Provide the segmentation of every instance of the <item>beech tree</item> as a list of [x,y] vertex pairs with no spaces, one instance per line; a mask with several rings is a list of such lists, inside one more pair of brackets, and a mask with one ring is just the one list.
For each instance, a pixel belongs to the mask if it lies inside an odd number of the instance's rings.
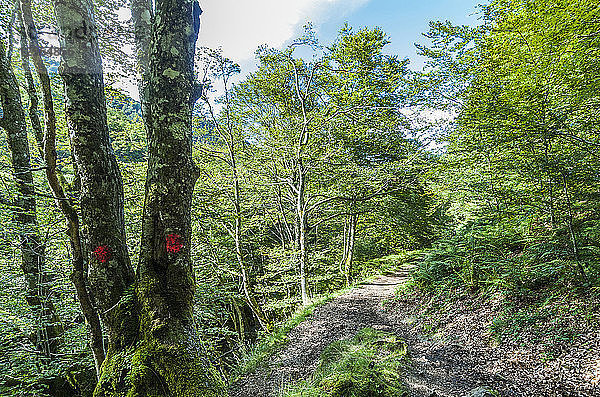
[[[509,2],[498,0],[483,8],[483,24],[476,28],[439,22],[430,24],[431,45],[419,47],[422,54],[429,57],[428,65],[419,82],[427,97],[426,106],[453,110],[457,117],[442,137],[447,145],[435,171],[438,194],[452,204],[449,212],[454,226],[424,267],[423,285],[436,282],[451,273],[462,276],[461,282],[473,288],[494,284],[537,289],[542,285],[586,285],[596,270],[594,258],[598,251],[598,235],[595,228],[598,217],[598,169],[598,72],[599,68],[597,24],[600,6],[591,0],[553,0]],[[449,258],[433,264],[442,255]]]
[[299,41],[284,51],[263,48],[259,56],[261,64],[260,69],[239,86],[237,96],[240,100],[238,107],[250,124],[257,123],[261,128],[248,128],[259,137],[259,144],[263,150],[268,177],[274,185],[281,185],[284,189],[284,198],[293,206],[294,218],[294,240],[296,244],[300,291],[303,305],[309,305],[310,297],[307,281],[308,254],[307,229],[308,181],[323,150],[313,133],[319,109],[316,105],[316,75],[320,65],[313,63],[308,63],[294,56],[294,51],[297,45],[305,44],[314,45],[311,39]]
[[[208,86],[210,79],[224,89],[224,94],[220,101],[223,107],[221,116],[217,112],[214,99],[209,96],[209,89],[204,89],[201,98],[206,117],[211,128],[209,134],[216,135],[217,145],[212,143],[198,147],[204,158],[220,161],[229,169],[228,182],[230,189],[227,195],[232,211],[232,222],[216,220],[225,230],[232,239],[234,244],[234,251],[240,275],[240,285],[246,303],[254,315],[263,330],[270,331],[271,325],[256,298],[253,286],[254,282],[244,253],[243,218],[242,207],[244,199],[240,181],[241,177],[240,154],[245,143],[239,127],[239,121],[232,112],[232,105],[231,78],[240,71],[239,66],[223,56],[219,51],[206,49],[203,59],[205,66],[203,82]],[[217,189],[222,188],[222,181],[216,180]],[[214,179],[209,174],[207,179]],[[209,169],[206,174],[210,173]]]
[[[263,48],[258,53],[260,68],[236,87],[235,107],[249,140],[253,140],[262,156],[260,173],[269,181],[285,227],[295,245],[294,260],[297,264],[300,294],[304,305],[310,302],[308,279],[310,244],[309,236],[319,225],[338,217],[348,216],[348,229],[345,234],[342,267],[349,283],[353,258],[355,232],[359,217],[354,204],[390,194],[402,183],[411,183],[415,179],[399,177],[406,168],[408,154],[415,151],[404,135],[403,119],[399,111],[403,103],[406,61],[383,54],[382,50],[388,42],[384,32],[379,29],[365,29],[356,31],[345,25],[333,46],[322,52],[311,30],[283,51]],[[315,58],[309,63],[293,54],[300,45],[314,50]],[[370,184],[368,180],[378,173],[387,175],[379,184]],[[288,227],[288,214],[293,214],[292,228]],[[363,179],[357,175],[370,175]],[[388,183],[395,179],[401,183]]]
[[143,24],[151,29],[136,33],[138,61],[142,75],[140,89],[149,147],[145,199],[139,260],[136,273],[131,265],[125,238],[122,177],[108,136],[102,64],[99,50],[93,3],[85,0],[55,0],[54,4],[61,47],[61,72],[66,99],[66,113],[77,170],[81,181],[81,207],[83,228],[89,260],[88,271],[89,287],[103,323],[108,343],[95,396],[217,395],[222,387],[221,382],[204,355],[192,313],[195,279],[190,259],[191,201],[197,173],[191,154],[191,109],[198,97],[200,87],[194,82],[193,61],[201,11],[197,2],[188,0],[145,2],[134,2],[132,13],[136,28]]

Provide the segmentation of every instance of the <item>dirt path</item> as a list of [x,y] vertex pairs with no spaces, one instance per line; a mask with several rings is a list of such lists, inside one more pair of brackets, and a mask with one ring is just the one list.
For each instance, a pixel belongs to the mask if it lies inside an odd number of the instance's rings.
[[267,367],[263,367],[236,382],[230,393],[230,397],[276,397],[284,385],[309,377],[316,368],[321,353],[326,346],[335,341],[353,337],[359,330],[368,327],[396,334],[408,344],[410,364],[404,375],[410,396],[425,397],[460,397],[468,395],[479,387],[489,387],[499,392],[501,396],[585,396],[600,395],[588,392],[586,386],[581,386],[582,378],[577,380],[580,385],[570,386],[564,381],[581,375],[566,375],[561,368],[557,375],[539,376],[538,364],[522,361],[512,362],[511,351],[490,346],[484,334],[491,315],[487,311],[472,312],[468,309],[462,310],[465,316],[458,315],[449,319],[444,332],[432,333],[428,336],[423,335],[423,322],[416,315],[422,302],[417,299],[391,300],[398,285],[406,281],[409,276],[410,268],[406,268],[396,273],[381,277],[371,282],[351,290],[328,303],[316,309],[311,317],[290,332],[287,345],[270,360]]
[[415,363],[407,380],[412,396],[449,396],[462,395],[478,385],[477,378],[470,375],[463,380],[448,375],[447,371],[440,368],[443,363],[437,358],[432,360],[418,348],[424,342],[411,337],[410,322],[385,306],[384,302],[392,297],[397,286],[407,280],[409,269],[407,268],[394,274],[383,276],[371,282],[356,288],[315,310],[311,317],[289,333],[289,341],[285,348],[273,357],[267,368],[262,368],[238,381],[230,393],[230,397],[241,397],[276,396],[283,385],[309,377],[316,367],[321,353],[325,347],[334,341],[353,337],[359,330],[368,327],[397,334],[409,343],[409,354]]

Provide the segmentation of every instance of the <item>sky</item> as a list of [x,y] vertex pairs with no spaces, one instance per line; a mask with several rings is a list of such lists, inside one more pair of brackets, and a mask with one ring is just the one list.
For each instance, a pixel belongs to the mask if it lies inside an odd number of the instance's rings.
[[[242,80],[246,75],[256,69],[255,51],[262,44],[281,49],[303,33],[303,26],[310,21],[321,43],[327,45],[333,42],[343,24],[347,22],[355,29],[378,26],[386,32],[391,42],[383,51],[410,60],[409,68],[420,71],[424,64],[424,60],[416,55],[415,43],[428,43],[422,34],[428,31],[428,23],[432,20],[449,20],[456,24],[476,25],[480,23],[477,5],[487,1],[483,0],[199,0],[203,13],[201,17],[201,27],[197,44],[215,49],[222,48],[223,54],[241,66],[241,74],[234,78],[234,82]],[[137,89],[132,81],[123,81],[115,85],[128,92],[133,98],[138,99]],[[129,10],[123,7],[120,19],[124,21],[130,18]],[[216,85],[217,98],[223,89]]]
[[427,43],[421,34],[428,30],[428,21],[433,20],[450,20],[458,24],[475,25],[479,23],[476,6],[483,0],[201,0],[202,14],[200,35],[198,41],[199,45],[214,48],[222,47],[225,56],[240,64],[244,75],[255,68],[254,53],[258,46],[264,44],[277,48],[283,48],[294,38],[301,34],[304,25],[308,22],[312,22],[321,43],[326,44],[332,42],[343,24],[347,22],[355,28],[379,26],[388,34],[391,44],[386,48],[386,52],[409,58],[412,70],[420,70],[424,60],[417,57],[414,43]]

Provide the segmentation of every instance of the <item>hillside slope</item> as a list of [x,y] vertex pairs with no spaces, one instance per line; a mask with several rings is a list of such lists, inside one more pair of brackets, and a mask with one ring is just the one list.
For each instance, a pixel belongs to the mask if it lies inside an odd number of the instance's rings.
[[409,278],[410,267],[394,274],[383,276],[369,283],[353,289],[315,310],[312,316],[290,332],[287,345],[255,372],[244,376],[234,384],[230,391],[230,397],[275,396],[289,384],[310,377],[318,365],[321,352],[334,341],[351,338],[362,329],[368,327],[394,334],[407,342],[410,362],[405,374],[405,382],[410,396],[428,397],[439,396],[457,397],[471,395],[477,390],[489,389],[497,391],[501,396],[591,396],[600,391],[583,372],[593,371],[586,363],[590,357],[585,356],[579,372],[574,372],[568,367],[563,368],[555,362],[544,363],[539,360],[519,360],[514,354],[527,355],[536,348],[528,345],[515,353],[513,346],[494,346],[484,329],[494,315],[491,311],[480,308],[468,312],[458,303],[455,309],[460,310],[433,329],[427,327],[429,319],[420,308],[428,303],[415,295],[393,300],[395,289]]

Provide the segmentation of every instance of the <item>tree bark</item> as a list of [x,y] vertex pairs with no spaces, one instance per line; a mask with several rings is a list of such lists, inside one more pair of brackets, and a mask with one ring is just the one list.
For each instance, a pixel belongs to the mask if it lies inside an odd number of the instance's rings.
[[550,167],[550,154],[552,144],[547,136],[544,136],[544,169],[546,178],[548,193],[548,210],[550,217],[551,228],[554,229],[556,226],[555,200],[554,196],[553,177]]
[[[34,134],[36,142],[43,142],[43,128],[38,114],[39,106],[39,100],[30,66],[29,47],[27,42],[27,38],[24,25],[21,20],[19,33],[20,37],[20,48],[21,64],[27,85],[27,92],[29,103],[28,115]],[[42,145],[37,145],[40,154],[43,159]]]
[[100,373],[100,367],[105,357],[100,319],[85,282],[85,260],[82,244],[79,217],[71,201],[64,192],[65,178],[57,167],[56,138],[56,123],[50,77],[41,55],[37,32],[31,10],[31,4],[29,0],[20,0],[23,27],[28,43],[27,55],[32,58],[40,83],[44,105],[45,129],[43,131],[37,112],[37,96],[27,61],[26,75],[28,82],[28,90],[31,98],[36,98],[30,107],[30,116],[38,146],[45,163],[46,176],[57,205],[63,214],[67,223],[67,234],[69,238],[72,256],[72,268],[71,279],[75,287],[77,295],[86,323],[90,339],[89,343],[94,359],[97,377]]
[[[190,256],[191,236],[191,200],[198,173],[192,161],[192,132],[191,127],[192,107],[197,97],[193,66],[195,47],[199,25],[199,5],[191,0],[156,0],[151,22],[151,41],[149,46],[148,71],[142,74],[142,94],[146,102],[144,117],[148,138],[148,159],[140,254],[135,287],[139,324],[136,344],[109,351],[95,396],[222,396],[224,385],[206,357],[193,316],[195,278]],[[145,44],[137,42],[137,51],[143,51]],[[143,11],[132,16],[143,18]]]
[[568,177],[564,172],[562,176],[563,180],[563,185],[565,197],[567,208],[567,223],[572,246],[573,256],[577,264],[578,270],[583,280],[587,282],[587,276],[584,268],[580,259],[579,250],[573,222],[573,210],[571,197],[569,193],[568,186]]
[[347,248],[345,256],[344,265],[344,271],[346,282],[346,286],[350,286],[353,261],[354,250],[356,229],[358,221],[358,214],[350,214],[348,221],[348,235],[347,233],[348,240],[346,244],[345,244]]
[[307,223],[305,209],[305,176],[300,157],[298,155],[298,166],[299,180],[297,188],[297,195],[296,210],[298,233],[299,255],[299,263],[300,281],[301,297],[303,306],[307,306],[310,302],[307,286],[307,271],[308,259],[307,236]]
[[5,52],[4,42],[0,41],[0,99],[4,116],[0,120],[0,125],[7,133],[7,139],[12,163],[13,177],[17,190],[17,195],[13,204],[16,210],[15,219],[17,224],[21,257],[21,268],[25,277],[26,287],[25,291],[27,303],[34,313],[38,323],[36,328],[35,341],[36,348],[44,354],[46,358],[57,352],[63,329],[50,297],[50,292],[48,288],[48,279],[44,271],[45,266],[44,247],[40,239],[36,212],[35,189],[30,163],[30,155],[25,114],[17,81]]
[[194,83],[193,60],[199,25],[200,6],[190,0],[158,0],[153,14],[135,11],[134,18],[151,18],[150,44],[141,42],[137,34],[137,51],[150,51],[137,56],[139,63],[148,62],[148,69],[142,72],[142,94],[145,105],[144,119],[148,135],[148,162],[139,264],[135,282],[125,241],[122,180],[108,136],[101,58],[99,54],[91,0],[54,0],[62,53],[61,71],[67,99],[66,114],[77,166],[81,176],[81,198],[82,218],[88,243],[86,251],[90,256],[89,275],[90,287],[107,331],[108,348],[94,396],[206,396],[222,394],[223,384],[204,353],[193,316],[195,281],[190,255],[191,229],[191,201],[197,175],[192,159],[191,110],[197,96],[197,87]]
[[339,270],[341,274],[345,274],[344,272],[346,260],[348,252],[348,237],[349,227],[348,216],[344,216],[344,221],[342,239],[343,249],[342,256],[341,260],[339,264]]
[[296,194],[296,209],[298,233],[298,242],[300,254],[299,262],[301,295],[303,306],[307,306],[310,302],[307,286],[308,246],[307,245],[307,221],[306,192],[308,173],[307,169],[304,165],[304,150],[309,141],[310,135],[309,122],[307,106],[307,99],[312,85],[315,69],[311,72],[309,80],[305,83],[304,92],[301,88],[299,72],[296,62],[292,57],[290,52],[288,61],[293,70],[294,76],[294,87],[296,96],[302,112],[302,128],[298,137],[295,160],[297,184],[294,189]]
[[[86,245],[77,240],[82,257],[74,259],[75,270],[73,278],[79,293],[86,289],[84,274],[79,274],[87,261],[89,290],[106,330],[109,354],[135,342],[137,327],[136,313],[134,309],[133,289],[134,275],[130,262],[125,234],[123,189],[120,171],[109,139],[101,59],[99,51],[92,2],[88,0],[55,0],[54,4],[61,47],[61,65],[59,70],[64,84],[66,117],[74,157],[81,183],[80,199],[81,215],[83,227],[82,232]],[[80,301],[83,308],[88,302]]]
[[151,119],[149,100],[149,92],[150,79],[149,75],[150,69],[150,49],[152,37],[152,22],[154,18],[152,4],[152,0],[131,0],[131,12],[132,16],[131,20],[134,28],[134,34],[135,38],[138,79],[138,89],[140,100],[143,119]]

